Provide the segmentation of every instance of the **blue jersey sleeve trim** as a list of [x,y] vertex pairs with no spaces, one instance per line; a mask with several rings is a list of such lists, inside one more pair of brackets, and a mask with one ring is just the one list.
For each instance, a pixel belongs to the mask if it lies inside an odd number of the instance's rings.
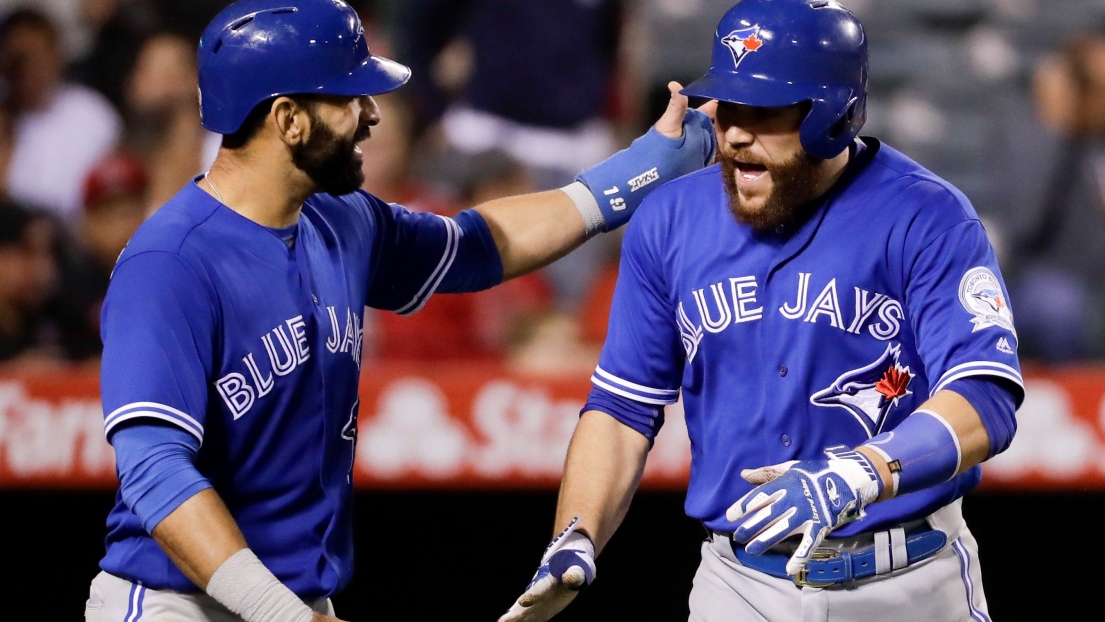
[[581,414],[590,411],[596,411],[604,413],[647,438],[651,447],[657,434],[664,423],[664,408],[660,405],[650,406],[630,398],[611,393],[604,389],[596,387],[591,392]]
[[946,371],[934,385],[930,392],[930,397],[934,395],[939,391],[944,389],[952,382],[965,378],[979,376],[994,376],[1006,379],[1014,383],[1020,390],[1020,396],[1015,396],[1015,401],[1019,404],[1023,399],[1025,389],[1023,379],[1020,373],[1013,367],[999,363],[987,361],[977,361],[958,365]]
[[204,434],[204,427],[199,421],[179,410],[166,405],[152,402],[136,402],[119,407],[105,418],[105,436],[110,436],[111,431],[122,422],[145,417],[153,418],[172,423],[190,433],[202,443]]
[[503,282],[504,271],[501,255],[489,228],[482,215],[476,209],[466,209],[448,221],[456,227],[459,234],[458,250],[452,266],[438,286],[437,291],[448,293],[461,293],[485,290]]
[[452,219],[444,217],[437,215],[446,224],[446,242],[443,254],[437,265],[423,285],[410,302],[395,311],[398,315],[410,315],[415,313],[423,307],[436,290],[454,262],[458,251],[461,234],[460,228]]
[[660,405],[674,404],[678,400],[678,389],[659,389],[648,387],[622,379],[607,372],[600,367],[596,367],[595,373],[591,378],[592,383],[596,386],[619,396],[647,404]]

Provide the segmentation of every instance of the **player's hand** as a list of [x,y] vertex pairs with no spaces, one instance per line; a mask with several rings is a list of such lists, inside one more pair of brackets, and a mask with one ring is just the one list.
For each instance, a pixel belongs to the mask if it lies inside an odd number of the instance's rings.
[[[688,97],[680,93],[683,87],[679,82],[672,81],[667,84],[670,96],[667,108],[654,127],[661,134],[669,138],[677,139],[683,136],[684,117],[689,105]],[[717,100],[711,100],[696,108],[712,120],[716,118]]]
[[585,535],[575,530],[580,520],[576,516],[563,531],[552,540],[546,549],[538,569],[524,592],[507,612],[497,622],[545,622],[565,608],[575,597],[578,591],[592,582],[595,576],[595,551],[593,542]]
[[311,622],[346,622],[335,617],[330,616],[316,612],[313,616]]
[[883,485],[869,459],[862,454],[840,446],[824,450],[829,459],[796,461],[755,469],[742,470],[743,479],[758,486],[730,507],[726,513],[726,519],[739,524],[733,535],[734,541],[744,545],[749,554],[760,554],[790,536],[801,535],[802,540],[786,565],[787,573],[796,576],[805,566],[813,552],[830,531],[861,516],[863,507],[877,498]]

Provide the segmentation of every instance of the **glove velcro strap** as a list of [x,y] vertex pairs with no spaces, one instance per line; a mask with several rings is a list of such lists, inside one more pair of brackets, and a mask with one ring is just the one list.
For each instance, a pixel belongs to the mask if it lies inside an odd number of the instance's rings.
[[835,446],[826,449],[825,454],[832,460],[837,461],[838,470],[857,493],[859,509],[872,502],[880,495],[884,487],[883,483],[874,465],[868,457],[861,453],[843,446]]
[[584,572],[584,585],[589,584],[595,576],[596,572],[594,543],[589,537],[577,530],[579,520],[576,516],[564,530],[553,539],[548,546],[541,560],[541,567],[548,566],[549,572],[559,581],[565,571],[569,570],[573,566],[579,566]]

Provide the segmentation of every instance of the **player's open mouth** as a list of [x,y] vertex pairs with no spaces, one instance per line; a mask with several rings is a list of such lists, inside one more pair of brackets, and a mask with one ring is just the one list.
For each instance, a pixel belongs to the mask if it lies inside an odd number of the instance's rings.
[[768,171],[766,166],[761,164],[741,162],[737,161],[735,164],[736,171],[735,172],[737,185],[740,187],[750,187],[765,178]]

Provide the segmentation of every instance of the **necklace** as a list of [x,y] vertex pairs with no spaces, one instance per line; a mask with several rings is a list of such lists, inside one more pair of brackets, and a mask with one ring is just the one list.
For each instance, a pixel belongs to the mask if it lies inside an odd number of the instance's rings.
[[225,204],[222,197],[220,192],[210,179],[209,176],[209,171],[204,174],[204,178],[215,193],[220,202]]

